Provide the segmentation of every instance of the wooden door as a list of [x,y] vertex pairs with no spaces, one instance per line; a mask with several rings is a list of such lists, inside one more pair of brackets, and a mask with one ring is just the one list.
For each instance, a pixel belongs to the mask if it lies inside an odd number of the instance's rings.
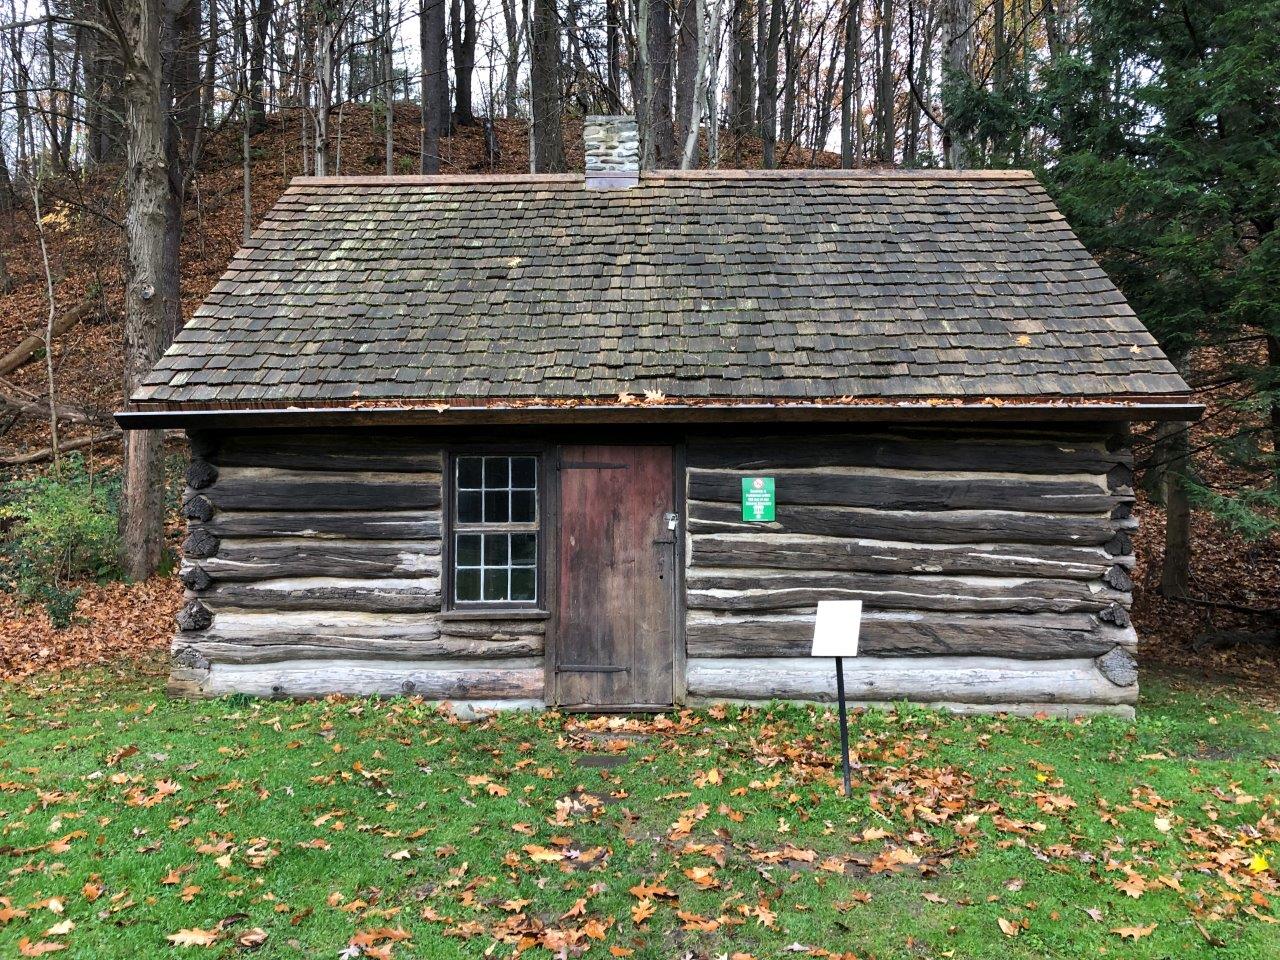
[[585,709],[662,708],[673,703],[677,535],[674,507],[674,455],[671,447],[586,445],[562,447],[560,458],[556,648],[556,694],[560,705]]

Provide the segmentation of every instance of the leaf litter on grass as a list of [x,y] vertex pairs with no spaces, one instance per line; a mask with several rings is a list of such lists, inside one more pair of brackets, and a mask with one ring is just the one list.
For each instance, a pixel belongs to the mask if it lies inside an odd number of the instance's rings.
[[[9,760],[0,768],[0,852],[13,866],[0,881],[0,949],[62,945],[68,956],[125,956],[139,950],[254,950],[274,957],[289,944],[358,956],[604,955],[641,957],[805,954],[822,957],[965,948],[970,956],[997,955],[999,941],[1051,955],[1055,944],[1209,944],[1276,923],[1275,737],[1257,734],[1273,753],[1248,760],[1183,763],[1174,748],[1197,733],[1185,715],[1123,723],[964,719],[913,711],[855,716],[853,797],[839,796],[831,713],[822,709],[722,707],[651,717],[498,716],[465,723],[414,700],[168,703],[136,686],[87,678],[10,700],[0,725]],[[1216,710],[1224,734],[1268,724],[1240,710]],[[583,753],[626,757],[619,769],[580,768],[572,758]]]

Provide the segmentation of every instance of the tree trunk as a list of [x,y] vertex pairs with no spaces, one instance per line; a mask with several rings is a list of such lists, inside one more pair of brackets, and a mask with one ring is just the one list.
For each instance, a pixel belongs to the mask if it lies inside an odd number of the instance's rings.
[[477,33],[475,0],[451,0],[451,30],[455,80],[454,85],[455,100],[454,119],[459,126],[468,126],[476,123],[472,107],[472,78],[474,70]]
[[444,41],[446,27],[445,0],[420,0],[419,12],[421,80],[421,172],[425,174],[440,173],[440,146],[442,127],[439,107],[441,86],[445,82],[446,56]]
[[878,76],[878,156],[881,163],[892,163],[894,159],[895,143],[894,95],[895,89],[893,74],[893,0],[881,0],[879,29],[880,39],[880,60]]
[[531,32],[531,87],[532,129],[534,144],[532,164],[535,173],[558,173],[567,170],[563,144],[561,84],[560,79],[560,35],[556,0],[533,0]]
[[182,326],[180,280],[181,276],[181,244],[183,233],[186,188],[199,148],[201,80],[199,66],[200,0],[164,0],[164,22],[162,26],[162,53],[165,97],[172,105],[165,131],[166,167],[169,189],[166,205],[164,268],[161,285],[164,308],[164,344],[170,343]]
[[[971,23],[973,12],[973,0],[945,0],[945,12],[946,45],[943,78],[944,104],[950,99],[946,91],[969,81],[972,38]],[[944,149],[949,167],[962,170],[969,162],[969,152],[967,145],[954,129],[949,114],[944,117],[943,132]]]
[[[523,6],[521,0],[502,0],[502,9],[507,42],[504,82],[504,105],[506,117],[513,120],[518,114],[519,84],[519,72],[523,32],[518,12]],[[610,0],[612,4],[619,0]]]
[[855,166],[854,143],[855,120],[854,109],[856,74],[861,51],[861,0],[847,0],[844,40],[844,66],[842,82],[841,125],[841,166],[849,170]]
[[705,0],[701,4],[696,0],[678,0],[677,50],[675,100],[675,135],[678,142],[685,145],[693,120],[698,86],[700,34],[703,28],[701,20],[705,10]]
[[1189,588],[1191,542],[1190,507],[1186,483],[1190,467],[1188,424],[1176,424],[1177,429],[1168,437],[1169,460],[1165,477],[1166,527],[1165,548],[1161,570],[1160,588],[1163,595],[1170,597],[1186,597]]
[[751,128],[754,110],[755,92],[755,46],[753,42],[753,13],[752,0],[731,0],[734,4],[731,42],[733,46],[730,88],[729,127],[736,136],[745,135]]
[[608,94],[611,112],[618,113],[622,111],[622,70],[621,66],[622,14],[623,0],[606,0],[606,50]]
[[[124,352],[124,396],[131,396],[162,352],[166,304],[161,294],[165,264],[164,242],[169,185],[165,154],[166,100],[163,95],[160,43],[162,13],[160,0],[126,0],[121,15],[125,61],[124,94],[127,121],[126,168],[127,209],[125,219],[126,242]],[[158,431],[131,431],[125,435],[120,514],[123,570],[131,577],[140,580],[154,573],[160,562],[163,530],[161,435]]]
[[763,144],[763,168],[772,170],[776,165],[778,78],[778,61],[784,11],[783,0],[771,0],[766,44],[763,54],[763,69],[761,81],[760,111],[761,129]]
[[267,44],[266,39],[275,10],[275,0],[256,0],[253,10],[253,26],[249,49],[249,97],[250,131],[251,136],[259,134],[266,129],[266,105],[264,99],[264,81]]
[[209,3],[209,25],[204,63],[204,68],[201,93],[200,122],[204,128],[212,125],[217,78],[216,72],[220,34],[217,2]]
[[675,165],[675,143],[672,92],[672,71],[673,67],[670,0],[647,0],[647,60],[652,77],[652,89],[648,99],[648,119],[645,127],[651,146],[644,151],[652,160],[651,166],[658,169],[669,168]]

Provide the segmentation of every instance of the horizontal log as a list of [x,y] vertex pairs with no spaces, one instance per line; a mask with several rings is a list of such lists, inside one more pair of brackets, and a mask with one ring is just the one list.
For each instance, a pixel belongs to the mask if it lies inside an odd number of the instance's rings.
[[[1006,715],[1023,717],[1072,719],[1097,716],[1109,716],[1131,721],[1135,719],[1136,710],[1131,704],[1093,704],[1024,702],[1012,703],[973,704],[942,701],[913,703],[913,707],[932,709],[963,716],[982,715]],[[713,697],[691,696],[685,699],[685,705],[696,708],[704,708],[719,704],[750,706],[758,705],[759,701],[732,697]],[[875,710],[896,711],[900,704],[890,701],[846,700],[848,707]],[[812,701],[804,699],[783,700],[801,705]],[[190,695],[182,693],[170,693],[171,696]]]
[[441,502],[439,473],[415,474],[365,471],[331,472],[285,470],[273,468],[226,467],[221,469],[218,481],[205,490],[204,494],[217,510],[278,510],[295,512],[319,510],[399,510],[437,508]]
[[[884,510],[916,510],[998,509],[1048,513],[1103,513],[1117,507],[1118,497],[1106,491],[1095,478],[1036,479],[964,475],[912,476],[843,469],[796,471],[775,469],[777,511],[780,515],[793,505],[863,506]],[[692,470],[687,473],[689,498],[716,502],[741,503],[741,472]]]
[[250,582],[221,582],[200,597],[215,612],[226,607],[287,611],[316,610],[334,610],[372,612],[424,612],[440,610],[440,582],[438,577],[369,579],[363,580],[328,577],[302,577]]
[[[873,611],[863,615],[859,640],[859,654],[875,656],[998,656],[1022,659],[1051,659],[1101,656],[1118,645],[1136,646],[1135,631],[1102,624],[1087,614],[1057,615],[946,615]],[[718,616],[690,613],[685,627],[689,657],[791,657],[808,655],[812,642],[815,614],[811,611],[779,616]]]
[[945,511],[899,511],[821,506],[790,506],[778,510],[776,523],[750,523],[742,521],[740,503],[714,503],[694,500],[689,503],[689,530],[693,533],[736,531],[775,532],[951,544],[998,542],[1061,545],[1102,545],[1116,537],[1118,525],[1107,517],[1019,512],[1004,510]]
[[387,539],[400,540],[440,538],[440,510],[376,512],[365,511],[301,512],[226,512],[217,514],[206,525],[209,531],[219,536],[271,537],[276,536],[303,536],[315,538]]
[[546,630],[545,622],[538,620],[504,620],[497,616],[493,619],[473,620],[444,620],[441,625],[442,635],[450,637],[501,640],[544,637]]
[[[954,702],[972,704],[1020,703],[1129,704],[1137,701],[1137,686],[1116,686],[1101,673],[1092,658],[1033,661],[991,657],[881,658],[861,656],[844,660],[846,696],[851,700],[868,701]],[[829,702],[835,699],[835,670],[829,658],[691,658],[687,664],[687,688],[690,695],[709,698],[727,697],[757,700],[804,699]]]
[[869,467],[911,470],[937,470],[994,471],[1054,475],[1078,473],[1108,474],[1115,466],[1131,463],[1128,451],[1109,451],[1101,439],[1044,441],[1039,439],[1015,442],[994,438],[982,440],[931,435],[921,437],[899,436],[827,436],[742,438],[738,439],[691,438],[688,445],[688,464],[695,468],[761,472],[780,467],[797,468],[831,466]]
[[184,649],[190,649],[210,663],[267,663],[306,659],[338,658],[356,660],[428,661],[433,659],[480,660],[541,656],[543,649],[541,637],[506,641],[445,638],[414,641],[280,633],[246,637],[214,630],[198,636],[182,634],[174,642],[175,655]]
[[430,700],[467,700],[484,699],[515,700],[542,699],[545,674],[541,658],[518,658],[477,664],[459,660],[385,663],[339,658],[309,658],[269,664],[212,664],[198,691],[203,695],[242,693],[255,696],[314,697],[332,694],[359,695],[414,695]]
[[833,570],[1059,577],[1068,579],[1101,580],[1118,561],[1099,547],[1078,547],[993,544],[971,545],[937,545],[878,540],[758,532],[751,534],[723,534],[697,535],[692,538],[691,563],[696,567],[707,566],[809,570]]
[[1101,611],[1114,603],[1128,605],[1131,596],[1095,584],[1072,580],[925,576],[866,573],[822,573],[768,574],[757,571],[692,570],[686,576],[688,609],[737,611],[809,608],[822,599],[861,599],[869,608],[966,612],[1068,613]]
[[211,459],[221,467],[273,467],[297,470],[382,471],[440,473],[442,460],[439,442],[425,439],[422,435],[400,431],[364,431],[310,433],[294,431],[230,432],[221,437]]
[[239,581],[290,577],[379,577],[439,575],[441,545],[438,540],[421,541],[351,540],[315,540],[301,539],[223,539],[216,555],[199,562],[205,572],[216,581],[234,580]]
[[455,634],[452,623],[442,623],[437,614],[370,613],[314,611],[292,612],[253,612],[226,610],[219,612],[211,628],[199,634],[185,633],[175,639],[174,650],[190,648],[214,662],[264,662],[309,656],[404,659],[425,659],[436,657],[489,659],[499,657],[541,655],[543,648],[543,624],[536,621],[468,621],[465,635]]

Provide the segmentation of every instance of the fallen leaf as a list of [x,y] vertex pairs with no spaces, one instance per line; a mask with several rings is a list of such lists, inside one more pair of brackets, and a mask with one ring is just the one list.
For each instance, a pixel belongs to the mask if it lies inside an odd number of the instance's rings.
[[18,941],[19,952],[22,956],[31,957],[37,957],[49,953],[67,949],[66,944],[47,941],[41,941],[33,943],[25,936]]
[[1111,932],[1116,934],[1123,938],[1127,938],[1135,940],[1148,936],[1157,928],[1158,923],[1153,923],[1148,926],[1134,926],[1113,928]]
[[220,934],[216,931],[194,928],[180,929],[177,933],[168,935],[166,939],[174,945],[185,948],[195,946],[208,947],[217,942]]

